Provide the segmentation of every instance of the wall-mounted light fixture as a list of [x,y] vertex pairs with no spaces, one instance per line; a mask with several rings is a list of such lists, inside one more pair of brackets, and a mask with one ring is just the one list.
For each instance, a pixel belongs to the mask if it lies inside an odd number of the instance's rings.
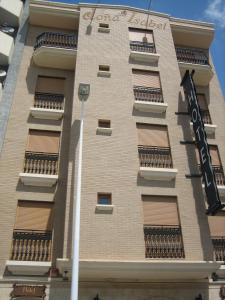
[[200,295],[199,293],[198,297],[195,298],[195,300],[203,300],[201,293]]

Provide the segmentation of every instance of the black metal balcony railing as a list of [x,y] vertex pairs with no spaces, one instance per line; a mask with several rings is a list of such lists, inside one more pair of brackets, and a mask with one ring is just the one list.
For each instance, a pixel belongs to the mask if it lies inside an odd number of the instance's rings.
[[156,226],[149,226],[145,225],[144,228],[145,250],[145,258],[169,258],[180,259],[185,257],[183,243],[182,238],[182,234],[180,226],[160,226],[162,225]]
[[34,103],[34,107],[37,108],[50,109],[63,110],[63,104],[64,96],[63,94],[59,94],[45,93],[36,92],[35,94]]
[[171,152],[169,147],[146,146],[142,145],[138,145],[139,158],[140,162],[140,166],[145,167],[165,168],[172,168],[172,161]]
[[222,166],[216,166],[214,165],[212,166],[214,171],[216,182],[217,185],[225,185],[225,180],[223,168]]
[[204,124],[212,124],[212,123],[210,115],[209,110],[203,110],[201,109],[200,111],[202,118]]
[[213,237],[212,239],[214,254],[214,259],[217,261],[225,261],[225,236],[221,236],[223,237]]
[[24,172],[27,173],[45,174],[48,175],[57,175],[58,171],[58,154],[32,152],[26,151],[25,155],[24,166]]
[[14,230],[13,235],[12,247],[11,252],[11,260],[28,261],[51,261],[52,239],[52,231],[44,231],[22,230]]
[[154,43],[148,43],[136,41],[130,41],[130,49],[133,51],[141,52],[152,53],[156,53],[156,51]]
[[42,46],[53,47],[71,49],[77,49],[77,35],[73,35],[60,33],[48,32],[44,32],[38,36],[35,43],[34,50],[41,47]]
[[176,47],[176,53],[178,61],[188,63],[205,65],[209,65],[209,63],[207,55],[205,51],[201,49],[189,48],[180,47]]
[[152,102],[163,103],[163,99],[162,90],[159,88],[155,88],[139,86],[134,86],[133,88],[135,99],[136,100],[141,101]]
[[[225,185],[225,178],[223,169],[222,165],[212,165],[212,167],[214,171],[216,183],[218,185]],[[201,166],[202,165],[198,164],[199,171],[201,172]]]

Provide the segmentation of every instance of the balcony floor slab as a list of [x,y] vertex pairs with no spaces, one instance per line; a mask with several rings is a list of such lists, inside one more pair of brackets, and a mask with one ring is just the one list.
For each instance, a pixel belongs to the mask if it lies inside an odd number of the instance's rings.
[[144,101],[135,100],[134,105],[135,109],[140,110],[138,111],[149,112],[158,113],[162,113],[166,112],[168,105],[167,103],[160,103],[156,102]]
[[167,168],[162,168],[144,167],[140,167],[139,173],[141,177],[143,177],[148,180],[166,181],[170,181],[176,178],[176,173],[177,175],[178,171],[177,169]]
[[10,272],[14,275],[31,275],[42,276],[46,274],[51,266],[51,262],[45,262],[37,261],[39,262],[33,261],[21,261],[7,260],[6,262],[6,266]]
[[58,179],[58,175],[48,175],[44,174],[26,173],[20,173],[19,176],[21,180],[24,185],[32,186],[36,186],[51,187],[56,183]]
[[39,108],[31,107],[30,110],[31,115],[35,118],[42,119],[58,120],[61,119],[64,113],[64,110],[49,109]]
[[69,49],[53,47],[40,46],[42,47],[36,49],[33,54],[33,58],[34,62],[37,66],[50,68],[54,68],[66,70],[73,70],[75,69],[75,65],[77,50],[75,49]]

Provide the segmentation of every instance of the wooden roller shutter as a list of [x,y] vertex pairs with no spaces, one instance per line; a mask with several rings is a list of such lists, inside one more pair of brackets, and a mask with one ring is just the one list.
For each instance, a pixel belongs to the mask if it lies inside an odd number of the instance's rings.
[[197,97],[199,105],[201,110],[208,110],[208,108],[205,96],[204,94],[197,94]]
[[156,196],[142,196],[143,204],[144,220],[144,224],[147,225],[179,225],[179,219],[178,215],[176,198],[174,197]]
[[132,70],[133,76],[133,85],[136,86],[140,86],[156,88],[161,88],[159,74],[158,72],[141,70],[134,69]]
[[151,43],[155,42],[153,40],[153,32],[148,30],[137,29],[133,28],[129,28],[129,40],[132,41],[143,42],[143,38],[146,37],[147,39],[147,43]]
[[167,128],[166,126],[155,125],[145,124],[139,124],[138,122],[137,126],[138,132],[138,143],[139,145],[152,146],[165,147],[169,147],[169,141],[168,137]]
[[218,215],[214,216],[209,216],[208,219],[209,223],[210,231],[212,237],[225,237],[225,214],[223,213],[219,213]]
[[212,161],[212,165],[218,166],[222,165],[221,164],[219,156],[218,147],[214,145],[211,145],[209,146],[211,159]]
[[53,218],[53,203],[45,202],[22,201],[21,201],[18,202],[17,210],[15,226],[15,229],[19,230],[52,230]]
[[[221,165],[220,158],[219,159],[219,154],[217,146],[213,145],[209,145],[209,150],[211,158],[212,164],[212,165],[219,166]],[[196,155],[198,164],[200,164],[200,161],[199,152],[197,148],[198,147],[195,147]]]
[[36,152],[51,153],[58,153],[59,151],[60,134],[61,133],[52,131],[36,130],[29,130],[29,133],[27,146],[26,151]]
[[64,94],[64,91],[65,79],[62,78],[46,77],[39,76],[37,82],[36,88],[36,92],[45,93],[51,93],[60,94]]

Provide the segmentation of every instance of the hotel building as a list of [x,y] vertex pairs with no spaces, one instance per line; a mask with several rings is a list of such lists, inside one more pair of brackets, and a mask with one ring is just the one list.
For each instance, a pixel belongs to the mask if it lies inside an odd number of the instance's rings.
[[90,91],[84,103],[84,121],[81,198],[81,210],[79,282],[79,300],[137,300],[214,300],[225,299],[225,209],[221,210],[212,216],[206,214],[207,202],[199,166],[200,161],[196,146],[193,125],[184,91],[180,84],[186,70],[195,70],[194,77],[198,101],[209,147],[213,169],[221,202],[225,203],[225,181],[224,177],[225,157],[225,104],[210,54],[214,33],[213,24],[174,18],[168,15],[124,6],[83,4],[77,5],[32,0],[26,3],[24,22],[28,29],[19,31],[18,54],[13,63],[19,69],[8,77],[12,91],[8,98],[0,102],[0,111],[5,113],[1,123],[0,194],[1,205],[0,214],[0,300],[42,298],[48,300],[70,299],[71,285],[72,228],[79,157],[81,101],[84,101],[79,87],[81,83],[90,85]]

